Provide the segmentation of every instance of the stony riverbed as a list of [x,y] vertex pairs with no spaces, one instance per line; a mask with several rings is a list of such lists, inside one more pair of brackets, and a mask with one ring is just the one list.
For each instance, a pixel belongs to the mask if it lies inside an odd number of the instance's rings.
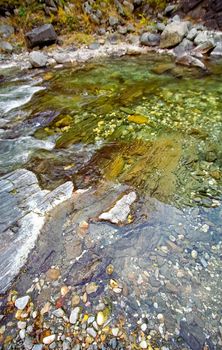
[[[0,342],[3,349],[128,349],[195,350],[218,349],[222,348],[221,255],[221,142],[222,122],[221,79],[222,63],[209,61],[209,72],[177,66],[168,56],[155,57],[151,54],[143,57],[107,59],[67,68],[21,73],[14,68],[2,71],[6,79],[1,88],[1,153],[0,166],[1,180],[8,192],[1,194],[1,208],[10,210],[11,197],[23,216],[34,212],[43,217],[44,224],[38,237],[32,241],[35,246],[17,278],[5,295],[3,287],[0,303]],[[2,228],[4,242],[11,245],[14,234],[21,247],[27,247],[26,240],[20,238],[20,225],[14,220],[10,227]],[[30,178],[34,191],[29,190],[29,196],[18,197],[21,187],[26,191],[24,182],[6,182],[18,177],[21,172]],[[58,192],[66,181],[68,193],[62,192],[62,203],[58,199]],[[10,266],[16,265],[14,250],[9,250]],[[70,184],[75,186],[70,196]]]

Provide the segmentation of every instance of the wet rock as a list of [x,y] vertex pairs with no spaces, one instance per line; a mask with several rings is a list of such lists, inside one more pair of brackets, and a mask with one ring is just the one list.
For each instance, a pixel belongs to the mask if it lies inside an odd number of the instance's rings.
[[176,62],[177,63],[186,66],[191,66],[198,67],[204,70],[206,70],[206,67],[203,62],[196,58],[188,54],[184,54],[184,55],[177,57]]
[[197,35],[198,34],[198,30],[196,28],[192,28],[187,35],[187,39],[190,40],[192,40],[193,41]]
[[43,342],[45,345],[49,345],[49,344],[53,343],[56,337],[55,334],[50,335],[43,338]]
[[91,283],[86,286],[86,293],[88,294],[92,294],[96,292],[98,288],[98,285],[94,282]]
[[24,310],[28,303],[30,299],[30,297],[29,296],[25,296],[17,299],[16,298],[15,305],[17,308],[17,309],[22,310]]
[[32,349],[33,350],[43,350],[43,345],[41,344],[35,344]]
[[71,324],[76,324],[77,320],[78,320],[80,311],[80,307],[75,307],[77,308],[74,308],[71,312],[69,320]]
[[14,34],[14,27],[10,25],[9,25],[4,24],[0,25],[0,36],[4,38],[8,38],[9,37],[13,34]]
[[2,51],[6,53],[10,53],[14,50],[13,49],[12,45],[8,42],[4,41],[0,41],[0,51]]
[[216,46],[211,53],[211,56],[214,57],[218,57],[222,56],[222,42],[220,42],[216,44]]
[[29,56],[29,58],[31,65],[35,68],[45,67],[47,63],[48,57],[47,55],[39,51],[32,51]]
[[61,64],[69,63],[71,62],[71,58],[69,54],[67,53],[58,53],[60,52],[56,53],[55,52],[54,56],[53,56],[56,62],[56,63]]
[[198,350],[203,349],[205,344],[207,347],[207,349],[214,350],[215,348],[212,343],[210,339],[206,337],[202,329],[195,323],[188,324],[186,321],[181,321],[180,324],[180,335],[191,349],[194,350]]
[[164,30],[161,35],[160,42],[160,47],[163,48],[170,48],[175,46],[181,42],[187,33],[188,31],[188,23],[186,22],[175,22],[168,24]]
[[27,33],[25,35],[26,40],[28,48],[33,48],[38,46],[40,47],[47,46],[53,44],[57,41],[57,36],[53,27],[52,24],[45,24],[45,25],[38,27]]
[[20,269],[26,261],[29,253],[34,246],[38,236],[45,222],[47,213],[61,203],[71,197],[73,189],[73,184],[68,182],[60,186],[52,192],[41,189],[38,183],[37,177],[31,172],[24,169],[19,169],[0,178],[0,213],[1,219],[0,228],[1,236],[0,259],[0,292],[6,291],[14,278],[18,273]]
[[102,213],[99,217],[99,219],[108,221],[118,224],[124,222],[127,218],[130,212],[130,206],[136,199],[136,193],[134,192],[130,192],[129,194],[125,195],[118,201],[117,200],[116,204],[107,212]]
[[194,46],[193,42],[189,40],[186,38],[184,38],[180,44],[174,48],[174,52],[177,56],[181,56],[182,55],[186,52],[187,52],[191,51],[194,47]]
[[46,273],[46,278],[51,281],[55,281],[59,278],[60,274],[60,270],[58,269],[53,268],[49,269]]
[[160,42],[160,36],[159,34],[147,33],[148,32],[141,34],[140,40],[141,44],[147,46],[158,46]]
[[212,51],[215,46],[215,44],[211,41],[209,40],[205,42],[201,44],[200,44],[196,47],[195,48],[193,51],[193,53],[194,53],[198,52],[196,53],[206,54],[211,51]]

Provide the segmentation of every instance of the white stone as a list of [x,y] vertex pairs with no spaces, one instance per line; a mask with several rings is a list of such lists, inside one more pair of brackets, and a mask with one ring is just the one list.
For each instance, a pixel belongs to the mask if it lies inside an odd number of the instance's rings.
[[26,333],[25,329],[21,329],[19,332],[19,335],[21,339],[24,339],[26,335]]
[[97,332],[93,329],[95,328],[87,328],[87,333],[94,338],[97,336]]
[[43,349],[43,345],[41,344],[35,344],[32,349],[33,350],[42,350]]
[[192,250],[191,255],[192,258],[195,259],[197,258],[198,254],[196,250]]
[[22,321],[19,321],[17,324],[18,328],[21,329],[25,329],[26,327],[26,322]]
[[117,337],[119,332],[119,328],[112,328],[112,333],[114,337]]
[[139,344],[142,349],[147,349],[147,342],[144,340],[139,343],[141,344]]
[[49,336],[43,338],[43,343],[46,345],[48,345],[52,343],[52,341],[53,343],[56,337],[55,334],[53,334]]
[[147,324],[143,323],[141,326],[141,329],[144,333],[147,329]]
[[80,307],[75,307],[77,308],[74,308],[71,312],[69,320],[71,324],[76,324],[77,321],[79,316],[80,311]]
[[135,192],[131,192],[128,194],[124,195],[121,199],[117,201],[113,207],[109,211],[102,213],[99,217],[99,219],[106,220],[117,224],[125,221],[127,218],[130,212],[130,205],[135,201],[137,197]]
[[47,55],[43,53],[40,51],[32,51],[29,56],[30,63],[31,63],[33,67],[37,68],[41,67],[45,67],[47,63],[47,59],[48,59]]
[[20,310],[24,310],[28,303],[30,299],[30,297],[29,296],[26,296],[16,299],[15,304],[16,308]]

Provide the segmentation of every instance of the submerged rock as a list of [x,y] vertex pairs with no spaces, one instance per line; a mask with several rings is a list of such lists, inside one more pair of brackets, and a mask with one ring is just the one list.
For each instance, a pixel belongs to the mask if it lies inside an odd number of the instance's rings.
[[198,67],[204,70],[206,70],[206,67],[202,61],[197,58],[194,57],[190,55],[185,53],[184,55],[180,56],[176,59],[176,63],[186,66],[191,66]]
[[4,293],[9,287],[11,283],[25,263],[31,250],[33,249],[38,236],[42,229],[46,220],[46,214],[55,207],[71,197],[73,190],[73,186],[72,182],[67,182],[57,188],[51,192],[47,190],[42,190],[39,185],[37,178],[34,173],[24,169],[19,169],[0,178],[0,215],[1,219],[0,230],[1,237],[0,258],[0,293]]
[[112,209],[111,209],[107,212],[102,213],[99,217],[99,219],[109,221],[113,223],[118,224],[124,222],[127,218],[130,212],[130,206],[136,199],[136,193],[134,192],[130,192],[129,194],[125,195],[119,200],[116,203]]

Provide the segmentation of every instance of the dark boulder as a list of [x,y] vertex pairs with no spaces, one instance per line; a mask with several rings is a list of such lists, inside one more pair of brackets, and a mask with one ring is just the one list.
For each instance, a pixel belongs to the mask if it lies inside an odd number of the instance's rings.
[[200,350],[205,348],[205,346],[210,350],[215,350],[215,348],[210,338],[206,336],[200,326],[195,322],[194,321],[190,324],[184,321],[180,321],[180,335],[189,347],[193,350]]
[[25,35],[26,40],[28,48],[41,47],[39,48],[53,44],[57,41],[57,35],[55,31],[53,26],[50,24],[45,24],[45,25],[38,27],[27,33]]

